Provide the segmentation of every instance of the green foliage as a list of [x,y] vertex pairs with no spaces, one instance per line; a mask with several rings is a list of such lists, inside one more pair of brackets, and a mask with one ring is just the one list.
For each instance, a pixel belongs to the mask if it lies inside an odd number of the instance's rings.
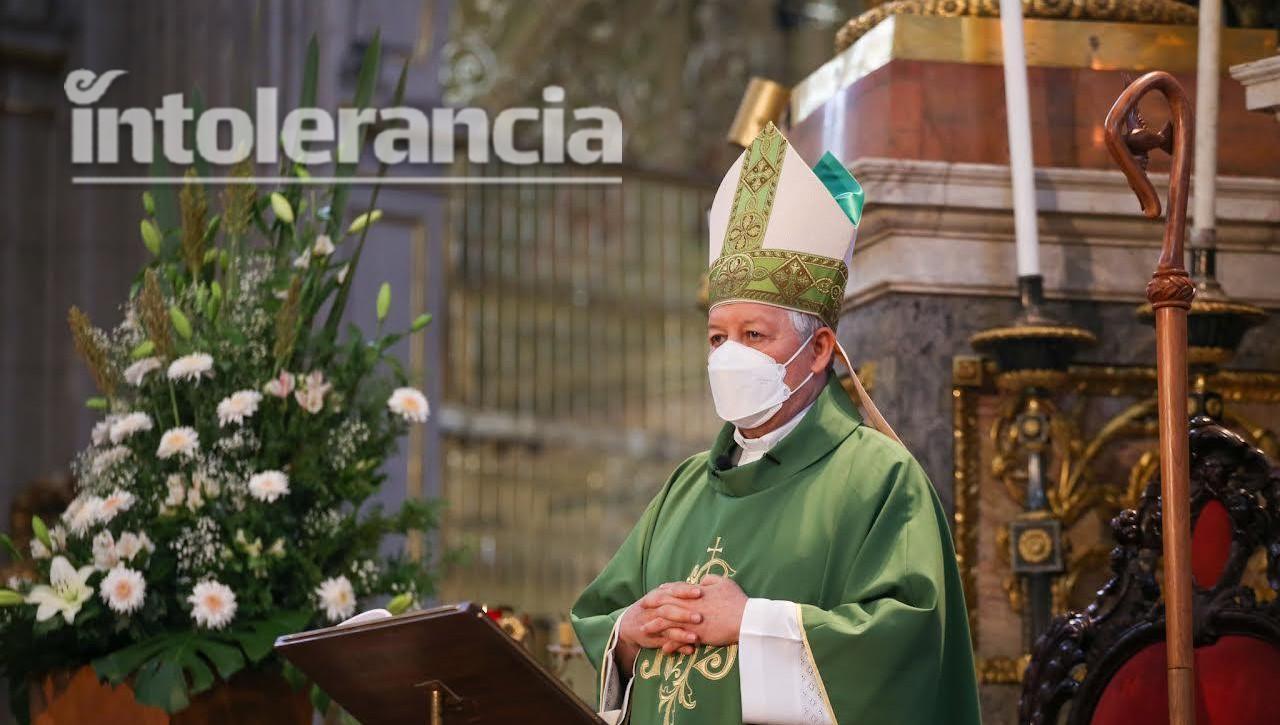
[[391,303],[391,288],[389,283],[385,282],[380,286],[376,301],[376,311],[377,319],[380,323],[385,320],[389,312]]
[[238,647],[217,635],[189,631],[159,636],[93,661],[92,665],[99,677],[117,686],[130,677],[134,677],[133,687],[136,699],[143,704],[161,708],[168,712],[178,712],[189,704],[189,695],[205,691],[214,684],[214,669],[225,680],[245,666],[245,657]]
[[155,224],[151,219],[143,219],[140,224],[141,234],[146,248],[154,255],[159,255],[161,252],[161,247],[163,240],[163,236]]
[[274,192],[270,196],[270,202],[273,210],[277,218],[282,222],[286,224],[293,224],[295,218],[292,206],[286,197],[282,193]]
[[224,681],[248,665],[261,662],[270,655],[276,638],[303,629],[312,615],[308,611],[283,612],[269,619],[252,622],[225,632],[205,632],[187,631],[157,636],[111,653],[92,662],[96,675],[115,686],[134,676],[135,698],[142,703],[173,712],[186,708],[191,696],[209,689],[215,682],[213,672]]
[[377,209],[364,213],[355,218],[349,226],[347,231],[349,235],[361,232],[368,226],[380,220],[383,214],[381,210]]
[[[392,512],[370,504],[385,479],[381,471],[409,425],[389,404],[391,393],[410,383],[399,360],[387,353],[399,339],[430,324],[430,315],[419,315],[408,328],[383,331],[391,306],[390,288],[378,296],[378,324],[371,337],[355,324],[338,333],[369,225],[377,219],[376,195],[362,211],[358,239],[344,234],[348,186],[300,184],[312,174],[345,178],[356,172],[354,163],[320,172],[289,163],[281,168],[292,182],[270,190],[239,183],[210,196],[194,176],[180,189],[159,185],[143,195],[142,238],[152,255],[129,291],[122,323],[110,330],[93,329],[86,317],[80,330],[111,374],[112,389],[85,404],[106,414],[72,464],[78,488],[75,500],[57,521],[32,523],[44,551],[30,563],[35,579],[0,593],[0,676],[19,683],[47,671],[91,664],[107,682],[131,681],[138,700],[175,713],[193,696],[246,667],[281,667],[271,648],[279,635],[333,623],[365,606],[390,600],[397,611],[414,607],[433,593],[436,572],[428,564],[384,551],[387,536],[429,531],[438,525],[439,503],[414,501]],[[29,598],[50,586],[55,564],[83,579],[87,595],[66,621],[61,611],[41,620]],[[196,585],[224,586],[235,598],[217,622],[197,616]],[[354,106],[371,107],[382,42],[375,36],[358,75]],[[137,602],[109,598],[101,584],[113,572],[140,576],[145,586]],[[313,40],[303,71],[303,104],[314,104],[318,50]],[[156,177],[173,175],[161,157],[150,170]],[[403,72],[391,104],[399,106],[404,94]],[[351,599],[320,596],[349,586]],[[23,558],[7,538],[0,542],[15,558]]]
[[0,532],[0,547],[6,550],[14,561],[20,560],[22,558],[22,554],[18,549],[9,535]]
[[[358,78],[355,106],[362,109],[368,107],[376,80],[381,48],[380,33],[375,33],[374,38],[366,52]],[[336,300],[325,323],[325,336],[331,340],[335,338],[341,318],[340,311],[345,309],[355,275],[348,274],[339,286]],[[345,207],[348,189],[347,185],[339,184],[335,189],[327,229],[331,237],[337,237],[341,227],[342,211]],[[402,104],[405,92],[409,59],[405,58],[391,104],[394,108]],[[367,237],[368,227],[362,229],[350,263],[352,269],[358,266]],[[371,220],[374,214],[381,215],[375,208],[381,187],[375,186],[371,194],[366,218]],[[338,164],[336,174],[340,177],[349,176],[355,172],[357,164]],[[364,143],[365,126],[361,126],[358,134],[360,146]],[[387,170],[386,164],[379,164],[378,179],[383,177]]]
[[386,608],[391,614],[396,615],[403,613],[413,604],[413,596],[408,592],[397,595],[387,602]]
[[39,516],[33,515],[31,521],[32,530],[37,540],[47,547],[52,547],[51,541],[47,526]]
[[190,321],[182,311],[176,305],[169,308],[169,314],[175,330],[184,340],[190,340],[193,333]]

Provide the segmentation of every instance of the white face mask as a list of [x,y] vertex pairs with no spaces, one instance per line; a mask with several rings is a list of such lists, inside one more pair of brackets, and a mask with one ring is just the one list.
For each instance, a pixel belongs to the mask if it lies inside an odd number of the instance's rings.
[[[784,383],[788,366],[812,340],[812,334],[785,363],[779,363],[766,353],[730,340],[724,342],[711,353],[708,359],[708,375],[715,408],[718,416],[742,430],[759,427],[775,415],[795,391]],[[812,371],[795,389],[802,387],[813,375]]]

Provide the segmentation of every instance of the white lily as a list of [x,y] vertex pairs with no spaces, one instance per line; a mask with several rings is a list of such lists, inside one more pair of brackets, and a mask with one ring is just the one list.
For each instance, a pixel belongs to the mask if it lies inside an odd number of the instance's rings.
[[94,566],[86,566],[76,570],[64,556],[53,557],[50,569],[50,585],[36,585],[26,597],[26,603],[37,604],[36,621],[45,621],[60,612],[68,624],[72,622],[84,603],[92,597],[94,591],[87,584],[88,579],[94,572]]

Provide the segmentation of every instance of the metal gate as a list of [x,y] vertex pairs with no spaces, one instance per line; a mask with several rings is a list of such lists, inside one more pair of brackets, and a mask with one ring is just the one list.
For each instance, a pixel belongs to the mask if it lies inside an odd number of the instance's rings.
[[439,418],[443,439],[444,544],[465,549],[465,559],[446,579],[443,596],[510,606],[554,621],[564,615],[578,593],[607,562],[653,494],[682,459],[707,447],[717,426],[705,384],[705,317],[697,305],[698,282],[706,266],[706,213],[713,190],[710,183],[624,171],[620,184],[560,185],[544,181],[558,174],[581,175],[581,171],[491,164],[460,169],[457,175],[543,178],[541,182],[460,185],[452,197],[446,254],[448,295],[443,404]]

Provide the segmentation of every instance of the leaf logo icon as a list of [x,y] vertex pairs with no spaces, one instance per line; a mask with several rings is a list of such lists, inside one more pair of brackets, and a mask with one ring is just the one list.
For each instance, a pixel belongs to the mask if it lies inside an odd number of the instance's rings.
[[109,70],[99,76],[89,69],[78,69],[69,73],[64,83],[64,91],[71,102],[78,105],[86,105],[94,103],[104,95],[116,78],[126,73],[125,70]]

